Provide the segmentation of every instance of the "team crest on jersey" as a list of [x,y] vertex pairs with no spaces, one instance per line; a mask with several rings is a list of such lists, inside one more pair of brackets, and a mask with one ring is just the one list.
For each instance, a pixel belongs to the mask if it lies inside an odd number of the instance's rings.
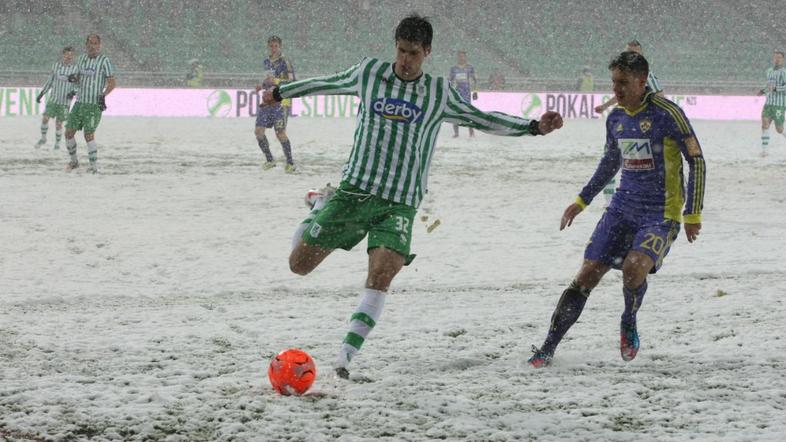
[[623,169],[630,170],[636,171],[641,170],[650,170],[655,168],[652,145],[649,139],[618,139],[618,144],[622,153],[623,159]]
[[644,133],[648,132],[651,128],[652,124],[651,120],[645,118],[639,122],[640,130],[641,128],[642,133]]
[[382,97],[373,101],[371,107],[375,113],[385,119],[399,123],[406,123],[408,124],[421,122],[423,118],[423,111],[415,105],[407,101],[393,98]]

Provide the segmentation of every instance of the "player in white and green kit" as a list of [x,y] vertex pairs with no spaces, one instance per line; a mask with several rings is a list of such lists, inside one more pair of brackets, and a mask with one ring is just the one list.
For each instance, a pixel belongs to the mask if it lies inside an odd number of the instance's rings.
[[762,123],[762,137],[761,135],[762,157],[767,154],[767,149],[770,139],[770,134],[769,129],[772,122],[775,121],[776,131],[780,134],[786,136],[784,132],[784,115],[786,111],[786,68],[784,68],[784,53],[781,51],[775,51],[773,57],[773,67],[766,70],[767,84],[765,88],[759,91],[759,95],[766,95],[765,106],[764,104],[761,117]]
[[349,378],[348,364],[379,319],[391,281],[400,270],[414,258],[410,253],[413,224],[417,208],[428,190],[428,173],[438,133],[443,122],[470,127],[492,134],[514,136],[546,134],[562,126],[562,118],[557,112],[548,112],[538,121],[492,112],[482,112],[464,100],[446,79],[423,73],[421,67],[424,60],[430,53],[433,30],[427,19],[413,15],[402,20],[395,32],[396,58],[394,63],[369,58],[339,74],[289,83],[263,92],[263,104],[270,105],[285,99],[313,95],[353,95],[361,98],[352,152],[344,169],[342,182],[331,198],[326,195],[314,197],[314,209],[308,218],[296,231],[289,261],[291,271],[301,275],[309,274],[336,248],[349,250],[368,236],[369,265],[364,295],[358,308],[351,317],[349,329],[336,361],[336,373],[343,378]]
[[86,54],[81,55],[77,61],[78,73],[75,79],[78,85],[76,102],[70,112],[66,126],[66,143],[70,157],[70,161],[66,167],[67,173],[79,166],[79,162],[77,158],[77,146],[74,137],[77,130],[83,130],[88,149],[89,166],[87,171],[91,173],[97,173],[97,146],[95,140],[95,132],[100,122],[102,113],[106,108],[105,97],[115,88],[114,69],[109,58],[100,53],[101,47],[100,37],[96,34],[90,34],[86,41]]
[[64,47],[62,54],[62,60],[53,64],[51,75],[36,98],[36,102],[40,103],[42,98],[46,95],[46,106],[41,125],[41,137],[34,147],[39,148],[45,144],[48,130],[48,123],[50,118],[55,118],[56,123],[55,142],[54,149],[59,149],[62,136],[62,128],[68,114],[70,101],[75,92],[74,84],[69,81],[69,77],[77,73],[77,66],[73,63],[74,53],[73,47]]

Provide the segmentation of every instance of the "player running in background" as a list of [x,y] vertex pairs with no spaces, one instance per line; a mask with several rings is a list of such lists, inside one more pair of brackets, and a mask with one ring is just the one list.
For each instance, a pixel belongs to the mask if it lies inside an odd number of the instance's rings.
[[86,54],[82,54],[77,61],[78,73],[71,78],[78,84],[76,102],[68,116],[66,127],[66,143],[71,162],[66,167],[67,173],[79,167],[79,162],[77,156],[77,145],[74,138],[77,131],[83,130],[85,140],[87,144],[89,163],[87,171],[91,173],[97,173],[97,146],[95,140],[95,132],[100,122],[103,111],[107,108],[105,98],[115,87],[114,69],[109,58],[100,53],[101,49],[101,43],[100,36],[96,34],[89,34],[86,41]]
[[[663,90],[657,78],[652,71],[649,71],[647,79],[647,88],[659,96],[664,97]],[[614,175],[604,188],[603,193],[608,204],[616,191],[616,178]],[[641,43],[636,40],[632,40],[626,44],[625,51],[631,51],[643,55]],[[593,109],[598,113],[602,113],[609,108],[617,104],[617,100],[615,96],[609,100]]]
[[36,102],[40,103],[45,94],[49,93],[46,100],[46,105],[41,124],[41,137],[34,147],[39,148],[46,143],[49,118],[55,118],[56,126],[54,150],[59,149],[62,136],[63,123],[66,119],[69,111],[69,104],[75,92],[74,84],[68,81],[70,76],[77,73],[78,67],[73,63],[74,55],[74,49],[69,46],[62,49],[62,60],[53,64],[51,75],[36,98]]
[[[457,65],[451,67],[448,79],[450,83],[459,93],[462,98],[470,104],[473,99],[477,99],[477,91],[476,93],[477,83],[474,67],[466,62],[466,52],[462,50],[457,52]],[[454,138],[459,137],[459,126],[453,123]],[[470,137],[474,137],[474,129],[470,126],[469,131]]]
[[[265,129],[272,127],[281,145],[286,159],[285,173],[294,173],[296,169],[293,161],[291,145],[286,132],[286,128],[289,112],[290,100],[286,99],[279,104],[268,106],[260,106],[257,110],[255,133],[259,147],[265,156],[265,161],[262,166],[263,171],[275,167],[275,162],[269,146],[268,140],[265,134]],[[291,62],[282,54],[281,49],[282,40],[277,36],[271,36],[268,40],[269,57],[264,60],[264,67],[266,71],[266,77],[262,84],[257,86],[256,90],[268,89],[278,85],[282,85],[295,80],[294,72]]]
[[294,82],[263,92],[263,103],[272,104],[288,98],[322,94],[358,96],[360,104],[352,151],[344,168],[342,182],[331,198],[333,191],[307,195],[313,198],[313,210],[295,232],[289,263],[293,273],[307,275],[337,248],[350,250],[368,236],[368,273],[361,303],[351,317],[349,329],[336,361],[336,373],[343,378],[349,378],[348,365],[379,320],[390,284],[397,273],[415,257],[410,252],[413,225],[417,208],[428,189],[428,173],[441,123],[446,122],[475,128],[491,134],[511,136],[542,135],[562,126],[562,118],[557,112],[547,112],[537,121],[494,112],[482,112],[469,103],[442,77],[432,77],[421,70],[424,59],[430,54],[433,31],[428,19],[414,15],[401,20],[395,31],[396,56],[393,63],[366,57],[358,64],[339,74]]
[[[577,198],[564,212],[560,226],[561,230],[571,225],[574,219],[594,198],[622,166],[621,185],[596,227],[584,252],[584,261],[576,277],[562,295],[553,314],[545,342],[527,362],[538,369],[549,364],[561,339],[579,317],[591,291],[611,268],[622,269],[623,276],[624,311],[621,318],[620,335],[620,349],[623,360],[631,361],[640,347],[635,318],[647,289],[647,275],[658,270],[678,234],[681,222],[685,222],[685,232],[689,242],[694,242],[699,234],[705,186],[705,164],[700,147],[693,130],[684,113],[677,105],[646,88],[648,64],[643,55],[630,51],[618,55],[610,64],[614,93],[620,105],[609,114],[606,123],[607,134],[604,154],[594,174]],[[686,195],[682,167],[682,156],[688,162],[689,172]]]
[[766,70],[767,84],[765,88],[759,91],[758,95],[766,95],[766,99],[761,116],[762,126],[761,144],[762,148],[761,155],[766,156],[770,138],[770,125],[774,120],[777,132],[785,136],[784,131],[784,114],[786,111],[786,69],[784,69],[784,53],[781,51],[775,51],[773,57],[773,67]]

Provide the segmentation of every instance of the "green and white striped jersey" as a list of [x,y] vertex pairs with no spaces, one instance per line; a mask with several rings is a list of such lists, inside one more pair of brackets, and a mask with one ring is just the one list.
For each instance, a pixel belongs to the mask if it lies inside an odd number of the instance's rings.
[[69,75],[76,74],[78,71],[76,64],[65,64],[61,62],[55,62],[52,67],[52,72],[49,78],[43,87],[41,92],[46,94],[49,90],[46,101],[60,105],[68,105],[70,100],[66,96],[75,89],[75,84],[68,81]]
[[[773,68],[769,68],[766,73],[767,77],[767,87],[765,88],[766,94],[766,105],[772,105],[782,107],[786,107],[786,68],[781,67],[777,69]],[[770,86],[774,87],[775,91],[769,92],[769,91]]]
[[91,59],[87,54],[82,54],[77,61],[77,65],[79,69],[80,80],[77,89],[77,103],[98,104],[98,99],[106,86],[107,78],[114,76],[114,69],[109,58],[102,54],[100,54]]
[[392,63],[370,58],[366,58],[360,63],[339,74],[292,82],[279,87],[281,98],[292,98],[310,95],[353,95],[361,98],[353,147],[348,162],[344,167],[343,180],[381,198],[417,207],[427,191],[428,173],[438,133],[443,122],[471,127],[491,134],[517,136],[530,134],[529,129],[530,120],[497,112],[483,112],[463,100],[445,78],[424,74],[416,80],[404,81],[395,76]]
[[663,89],[660,84],[656,76],[650,71],[648,74],[647,85],[654,93],[661,92]]

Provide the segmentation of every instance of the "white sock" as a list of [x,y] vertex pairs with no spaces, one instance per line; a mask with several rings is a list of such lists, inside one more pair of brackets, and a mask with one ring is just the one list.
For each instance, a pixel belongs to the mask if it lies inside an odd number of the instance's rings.
[[349,329],[336,360],[336,367],[342,367],[346,368],[353,357],[359,351],[367,336],[375,326],[382,312],[384,305],[386,296],[386,292],[366,288],[360,304],[350,319]]
[[61,140],[63,132],[63,130],[61,129],[56,129],[56,136],[55,141],[56,139],[56,144],[59,144]]
[[41,132],[41,138],[42,140],[46,140],[48,129],[48,123],[42,123],[40,128]]
[[762,129],[762,133],[761,137],[762,147],[764,148],[768,146],[770,138],[770,133],[769,129]]

